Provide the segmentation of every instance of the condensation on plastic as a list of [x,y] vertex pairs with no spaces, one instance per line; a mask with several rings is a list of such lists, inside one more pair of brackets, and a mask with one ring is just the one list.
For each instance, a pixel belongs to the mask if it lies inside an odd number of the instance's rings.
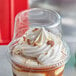
[[[28,17],[28,13],[23,14],[23,12],[21,12],[16,16],[15,20],[15,24],[14,31],[14,35],[13,39],[16,39],[20,37],[27,31],[29,26]],[[25,24],[23,22],[24,20]]]

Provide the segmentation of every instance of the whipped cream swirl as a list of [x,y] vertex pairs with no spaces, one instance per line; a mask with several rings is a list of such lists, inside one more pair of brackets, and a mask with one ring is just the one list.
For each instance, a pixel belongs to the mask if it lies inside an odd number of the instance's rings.
[[21,50],[21,52],[24,56],[32,58],[31,57],[37,58],[37,61],[41,63],[39,64],[48,65],[52,65],[56,63],[60,60],[61,60],[63,56],[63,51],[65,54],[65,49],[63,45],[63,43],[60,37],[59,37],[48,31],[44,28],[33,28],[35,29],[31,29],[26,32],[24,36],[25,36],[25,39],[24,44],[19,45],[15,48],[19,48],[17,49]]

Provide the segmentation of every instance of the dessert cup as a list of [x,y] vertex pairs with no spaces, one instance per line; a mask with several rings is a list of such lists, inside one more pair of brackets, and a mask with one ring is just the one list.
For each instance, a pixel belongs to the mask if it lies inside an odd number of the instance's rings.
[[30,10],[23,11],[18,14],[15,19],[15,26],[14,35],[13,39],[9,45],[9,48],[10,52],[9,52],[11,64],[12,66],[13,76],[63,76],[63,73],[66,62],[69,60],[69,48],[66,42],[63,40],[62,35],[62,31],[60,21],[61,20],[60,15],[56,12],[51,10],[36,8],[32,8],[34,9],[28,9]]

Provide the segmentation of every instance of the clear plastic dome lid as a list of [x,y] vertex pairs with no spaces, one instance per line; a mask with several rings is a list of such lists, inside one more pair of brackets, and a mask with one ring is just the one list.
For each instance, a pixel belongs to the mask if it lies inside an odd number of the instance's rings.
[[35,8],[27,10],[21,12],[16,16],[15,21],[14,33],[14,37],[12,38],[18,38],[22,36],[29,28],[34,27],[42,27],[49,28],[49,30],[56,34],[61,35],[61,32],[62,28],[61,30],[60,20],[61,20],[60,16],[57,12],[50,10],[38,8]]

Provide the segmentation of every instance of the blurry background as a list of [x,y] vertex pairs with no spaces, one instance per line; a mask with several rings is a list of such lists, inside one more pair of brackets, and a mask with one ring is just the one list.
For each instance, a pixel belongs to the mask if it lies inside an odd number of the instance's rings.
[[63,36],[64,38],[67,42],[70,48],[71,53],[71,57],[69,61],[66,65],[65,69],[64,76],[76,76],[76,0],[29,0],[30,6],[30,8],[36,8],[37,7],[49,9],[57,11],[61,16],[62,18],[62,22],[61,26],[62,24]]
[[[34,8],[38,7],[43,8],[55,10],[61,15],[62,19],[62,25],[61,23],[63,31],[63,36],[64,38],[67,42],[70,48],[71,52],[71,57],[69,61],[66,65],[64,73],[64,76],[76,76],[76,0],[29,0],[30,8]],[[7,46],[0,46],[0,76],[12,76],[12,73],[10,67],[11,69],[10,63],[8,61],[6,56]],[[4,52],[5,50],[5,54]]]

